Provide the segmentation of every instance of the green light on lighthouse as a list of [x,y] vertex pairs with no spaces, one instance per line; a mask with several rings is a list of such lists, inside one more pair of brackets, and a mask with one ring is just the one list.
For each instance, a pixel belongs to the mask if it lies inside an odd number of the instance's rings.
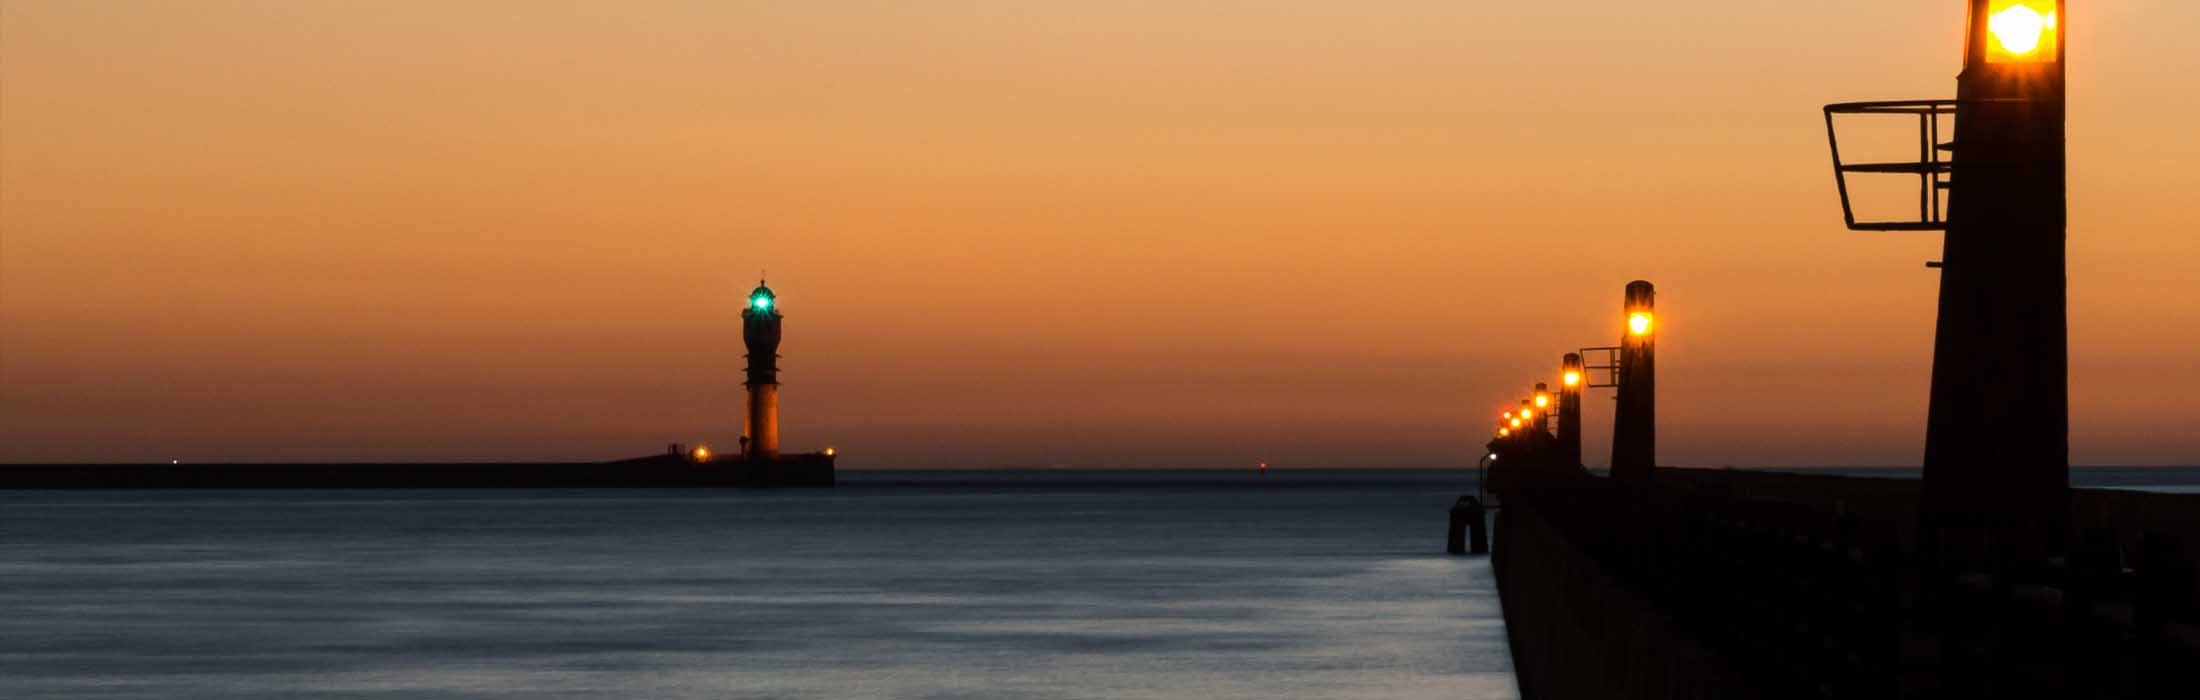
[[748,299],[749,305],[753,311],[760,313],[765,312],[770,312],[775,304],[775,294],[760,280],[758,286],[752,290]]

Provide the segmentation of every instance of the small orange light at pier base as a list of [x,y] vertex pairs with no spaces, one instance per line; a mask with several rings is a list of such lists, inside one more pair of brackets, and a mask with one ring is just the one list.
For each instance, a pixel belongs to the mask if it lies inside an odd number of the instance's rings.
[[2059,38],[2059,21],[2055,0],[1989,0],[1986,11],[1986,61],[1990,63],[2021,63],[2052,62],[2058,60]]
[[694,460],[700,462],[709,460],[711,456],[711,450],[706,446],[698,446],[692,450],[692,456]]
[[1634,335],[1647,335],[1652,327],[1652,318],[1650,314],[1638,312],[1630,315],[1628,322],[1629,332]]

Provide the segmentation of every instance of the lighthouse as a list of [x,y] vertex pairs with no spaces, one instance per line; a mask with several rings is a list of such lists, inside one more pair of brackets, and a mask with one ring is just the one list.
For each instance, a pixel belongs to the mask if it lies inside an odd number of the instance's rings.
[[758,487],[827,487],[835,485],[835,464],[840,451],[830,445],[819,451],[788,453],[781,451],[778,409],[778,365],[782,315],[777,294],[760,279],[741,305],[742,328],[746,362],[744,384],[746,392],[745,419],[741,426],[740,453],[718,453],[701,444],[690,450],[680,443],[672,443],[664,454],[618,462],[632,468],[619,480],[602,482],[644,485]]
[[747,364],[745,385],[747,391],[746,420],[743,433],[743,457],[751,462],[774,460],[779,456],[777,352],[780,343],[782,316],[773,291],[761,281],[750,294],[742,313]]

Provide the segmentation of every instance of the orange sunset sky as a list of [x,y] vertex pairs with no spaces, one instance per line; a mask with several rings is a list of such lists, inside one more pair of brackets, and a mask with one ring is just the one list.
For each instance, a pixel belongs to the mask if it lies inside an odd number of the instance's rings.
[[[1639,277],[1660,286],[1660,462],[1679,465],[1913,465],[1922,450],[1939,235],[1847,232],[1841,224],[1819,108],[1831,101],[1953,97],[1964,13],[1959,0],[1762,1],[974,2],[165,2],[0,0],[0,461],[598,459],[649,454],[674,441],[732,446],[740,432],[741,299],[765,269],[785,309],[783,423],[788,450],[839,445],[847,467],[1471,465],[1497,409],[1554,372],[1562,351],[1617,340],[1622,285]],[[2200,463],[2200,146],[2200,2],[2071,0],[2068,14],[2072,460],[2080,464]],[[1590,398],[1590,462],[1604,462],[1610,400]]]

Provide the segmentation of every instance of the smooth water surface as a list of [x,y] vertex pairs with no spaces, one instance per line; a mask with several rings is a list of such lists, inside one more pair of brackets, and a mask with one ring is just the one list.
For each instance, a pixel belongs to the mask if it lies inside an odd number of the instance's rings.
[[157,492],[0,492],[0,698],[585,698],[1479,698],[1516,696],[1487,558],[1442,555],[1444,511],[1473,481],[1456,473],[882,473],[852,473],[840,489],[803,491]]

